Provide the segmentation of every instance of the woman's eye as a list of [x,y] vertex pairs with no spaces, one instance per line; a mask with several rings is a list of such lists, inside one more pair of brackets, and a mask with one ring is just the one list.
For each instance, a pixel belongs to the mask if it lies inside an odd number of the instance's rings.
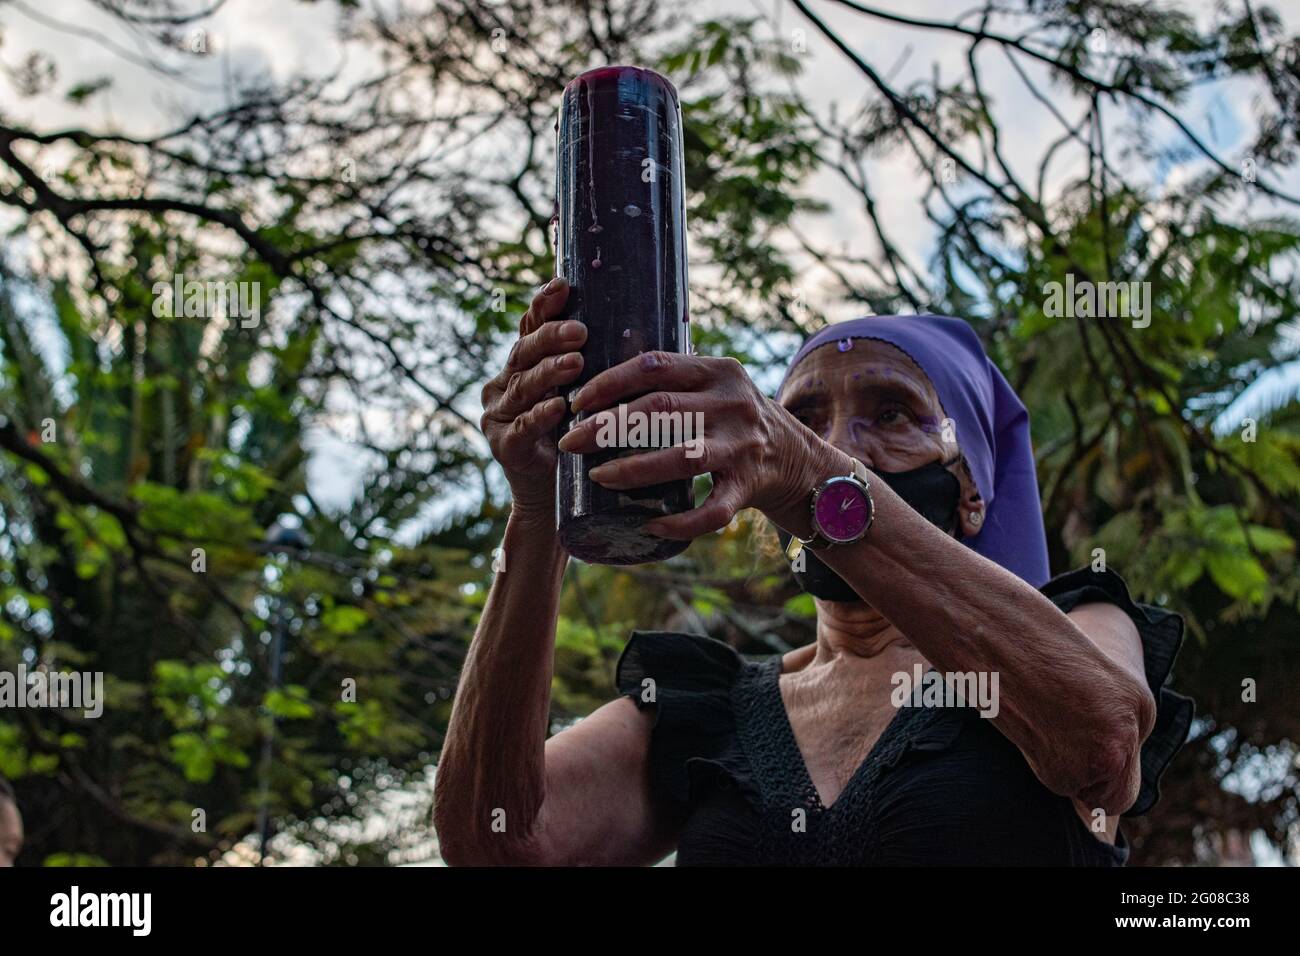
[[903,406],[888,406],[880,411],[876,418],[876,424],[880,427],[897,429],[906,427],[912,423],[914,418],[911,412]]

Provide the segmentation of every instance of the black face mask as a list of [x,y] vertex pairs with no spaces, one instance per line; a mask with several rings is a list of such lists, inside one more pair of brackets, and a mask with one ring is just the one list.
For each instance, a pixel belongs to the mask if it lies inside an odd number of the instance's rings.
[[[913,509],[945,533],[950,533],[955,529],[961,487],[960,482],[948,469],[955,459],[945,463],[936,461],[912,470],[900,472],[873,470],[876,475]],[[833,601],[862,601],[860,595],[833,570],[823,563],[812,549],[803,549],[804,571],[792,571],[802,589],[815,597]],[[778,528],[778,535],[783,550],[788,546],[792,535]]]

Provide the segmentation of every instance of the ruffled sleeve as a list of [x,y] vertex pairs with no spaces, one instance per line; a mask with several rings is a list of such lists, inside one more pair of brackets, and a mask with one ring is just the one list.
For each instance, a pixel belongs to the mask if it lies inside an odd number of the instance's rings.
[[656,714],[650,749],[651,790],[672,805],[685,808],[702,771],[716,777],[716,771],[735,772],[737,743],[731,689],[745,662],[736,650],[719,640],[682,632],[633,630],[616,668],[616,683],[621,695],[630,697],[640,709],[654,708]]
[[1159,798],[1159,779],[1187,738],[1194,712],[1193,700],[1168,687],[1174,661],[1182,643],[1184,627],[1182,616],[1154,605],[1135,603],[1123,578],[1111,569],[1099,572],[1086,567],[1058,576],[1043,586],[1040,591],[1066,613],[1079,605],[1097,602],[1112,603],[1125,611],[1136,625],[1143,647],[1146,678],[1157,704],[1156,724],[1141,750],[1141,785],[1137,801],[1123,816],[1137,816],[1149,812]]

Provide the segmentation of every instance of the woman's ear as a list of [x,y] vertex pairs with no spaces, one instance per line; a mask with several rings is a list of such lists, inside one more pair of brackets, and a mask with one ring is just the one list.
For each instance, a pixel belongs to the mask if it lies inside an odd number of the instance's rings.
[[967,463],[963,457],[958,475],[961,486],[958,507],[958,527],[961,537],[974,537],[982,528],[986,514],[985,504],[975,484]]

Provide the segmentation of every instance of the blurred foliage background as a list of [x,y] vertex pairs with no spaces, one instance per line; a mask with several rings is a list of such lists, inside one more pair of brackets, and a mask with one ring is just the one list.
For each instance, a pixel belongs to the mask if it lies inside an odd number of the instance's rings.
[[[1295,210],[1300,41],[1271,8],[1237,0],[1201,10],[1106,0],[1049,0],[907,15],[851,2],[779,3],[734,16],[697,3],[426,0],[412,4],[318,3],[353,59],[323,75],[232,75],[220,104],[184,109],[164,132],[134,132],[95,116],[115,77],[84,78],[54,50],[5,43],[0,132],[0,211],[7,229],[0,269],[0,667],[105,672],[107,708],[97,721],[72,710],[0,710],[0,773],[14,780],[28,826],[24,864],[210,864],[256,860],[263,825],[271,860],[342,864],[420,861],[437,850],[428,822],[429,787],[460,664],[486,593],[509,502],[477,429],[479,386],[497,370],[531,292],[552,273],[553,136],[560,91],[571,76],[604,62],[655,65],[678,83],[686,126],[694,345],[699,353],[736,355],[769,388],[801,337],[834,315],[926,311],[967,317],[1031,411],[1054,572],[1094,561],[1099,547],[1142,597],[1177,609],[1189,623],[1176,684],[1199,704],[1194,738],[1167,774],[1158,810],[1128,826],[1136,864],[1241,862],[1248,841],[1260,859],[1300,860],[1297,795],[1300,476]],[[770,528],[747,517],[664,564],[623,569],[570,564],[557,643],[553,710],[556,729],[612,697],[612,668],[630,627],[676,627],[714,635],[751,654],[783,651],[813,638],[813,610],[779,560]],[[225,3],[84,0],[49,12],[76,20],[76,5],[120,21],[163,82],[178,82],[226,37],[211,19]],[[1046,316],[1044,286],[1065,278],[1151,283],[1151,323]],[[196,282],[258,283],[260,322],[159,306],[177,274]],[[324,434],[344,437],[360,478],[348,505],[321,504],[307,475]],[[1197,134],[1188,111],[1221,88],[1247,132],[1229,152]],[[934,234],[920,258],[881,205],[904,182],[918,189],[913,215]],[[1060,122],[1047,147],[1028,155],[1007,111],[1034,102]],[[956,43],[958,71],[901,74],[913,42]],[[876,63],[856,40],[887,25],[908,38],[902,57]],[[807,90],[832,61],[853,71],[832,109]],[[39,104],[53,97],[83,113],[82,124],[46,124]],[[829,218],[851,221],[852,242],[834,240]],[[0,6],[0,34],[19,15]]]

